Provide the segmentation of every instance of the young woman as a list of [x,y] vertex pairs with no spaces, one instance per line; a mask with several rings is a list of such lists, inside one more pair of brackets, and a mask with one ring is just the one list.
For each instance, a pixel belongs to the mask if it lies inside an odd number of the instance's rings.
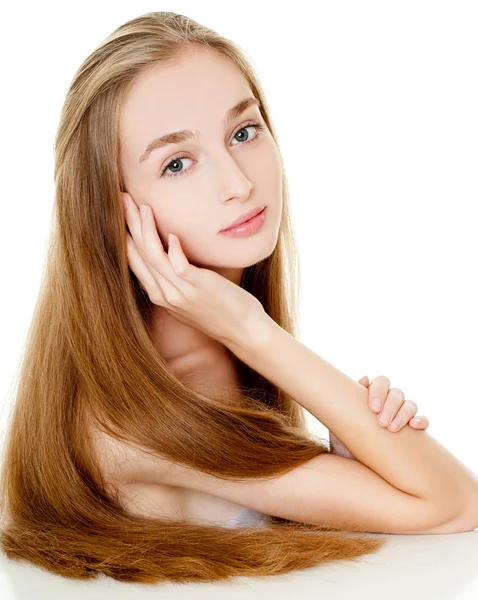
[[[10,558],[26,560],[67,577],[90,578],[101,573],[123,581],[207,581],[282,573],[334,560],[351,560],[379,549],[385,542],[376,533],[441,533],[471,530],[476,522],[477,478],[445,449],[411,420],[417,407],[383,377],[359,385],[296,340],[298,268],[286,180],[280,150],[260,82],[239,46],[182,15],[155,11],[118,27],[81,65],[68,91],[55,144],[56,218],[45,277],[32,322],[7,443],[2,478],[4,521],[0,544]],[[305,409],[316,416],[331,431],[332,447],[312,436],[305,425]],[[374,414],[371,401],[377,391],[383,404]],[[253,220],[231,231],[231,226],[260,212]],[[398,435],[392,434],[391,418],[399,419]],[[389,419],[381,427],[376,414]]]

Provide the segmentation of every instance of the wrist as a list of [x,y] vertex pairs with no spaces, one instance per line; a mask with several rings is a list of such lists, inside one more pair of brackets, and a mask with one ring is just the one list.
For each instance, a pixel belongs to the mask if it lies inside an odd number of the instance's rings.
[[249,317],[243,322],[240,330],[236,331],[234,338],[230,343],[226,344],[233,353],[240,358],[246,354],[253,352],[260,351],[268,347],[273,329],[279,325],[264,311],[255,313],[251,313]]

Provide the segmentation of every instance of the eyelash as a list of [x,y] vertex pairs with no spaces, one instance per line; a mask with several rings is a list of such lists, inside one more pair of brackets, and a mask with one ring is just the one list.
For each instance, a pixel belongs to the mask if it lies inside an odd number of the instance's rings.
[[[257,132],[256,136],[252,139],[242,143],[241,145],[254,142],[260,138],[263,132],[266,127],[264,123],[249,122],[251,123],[247,123],[235,132],[233,137],[241,130],[252,126],[256,128]],[[173,162],[182,158],[191,158],[184,154],[180,154],[180,155],[173,157],[170,161],[164,168],[161,172],[161,176],[170,177],[177,177],[189,172],[189,169],[186,169],[174,174],[164,174]]]

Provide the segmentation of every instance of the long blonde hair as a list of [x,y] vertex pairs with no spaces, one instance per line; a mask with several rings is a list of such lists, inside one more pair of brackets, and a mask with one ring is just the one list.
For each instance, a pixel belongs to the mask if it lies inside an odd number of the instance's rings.
[[[170,12],[151,12],[122,24],[83,62],[72,82],[65,99],[55,143],[55,191],[54,220],[44,274],[20,368],[17,393],[6,441],[2,475],[2,516],[1,547],[9,558],[27,561],[66,577],[86,579],[102,574],[121,581],[152,582],[220,581],[236,576],[260,576],[280,574],[334,560],[352,560],[381,548],[385,540],[328,529],[272,516],[268,526],[239,531],[218,526],[165,521],[129,514],[108,487],[89,443],[86,415],[91,415],[97,427],[116,438],[139,446],[152,454],[226,479],[271,478],[290,471],[330,448],[308,431],[303,408],[285,393],[239,360],[241,405],[231,404],[190,390],[174,376],[153,343],[148,326],[152,303],[128,265],[119,166],[119,116],[122,103],[134,79],[151,65],[176,61],[188,48],[206,48],[230,60],[243,73],[260,104],[261,114],[275,140],[276,136],[260,83],[244,52],[236,44],[187,17]],[[283,211],[277,247],[268,258],[244,270],[241,285],[259,299],[267,313],[283,328],[296,337],[299,278],[297,248],[291,223],[287,182],[283,171]]]

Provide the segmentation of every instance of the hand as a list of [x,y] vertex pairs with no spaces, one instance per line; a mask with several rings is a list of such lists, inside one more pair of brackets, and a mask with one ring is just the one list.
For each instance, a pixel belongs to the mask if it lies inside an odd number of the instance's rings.
[[[382,427],[386,427],[390,432],[397,432],[408,424],[413,428],[418,429],[427,429],[429,425],[429,421],[427,417],[422,415],[415,417],[418,409],[416,403],[411,400],[404,400],[404,393],[399,388],[389,388],[390,384],[390,380],[384,376],[377,376],[370,385],[366,375],[358,381],[364,386],[369,388],[369,407],[373,412],[378,413],[377,421]],[[379,408],[374,408],[373,401],[377,397],[380,402]],[[386,421],[384,423],[380,422],[382,418]],[[393,427],[394,423],[398,426]]]
[[129,194],[123,193],[123,198],[128,201],[125,210],[125,218],[131,234],[127,232],[127,252],[129,265],[153,303],[162,307],[172,316],[179,321],[192,326],[225,345],[238,342],[245,334],[245,323],[257,316],[261,317],[266,314],[260,301],[246,290],[211,270],[196,267],[188,262],[178,238],[170,233],[168,252],[164,250],[157,230],[153,212],[150,206],[146,205],[146,217],[142,221],[137,205]]
[[[386,427],[394,418],[398,420],[399,426],[397,429],[393,429],[388,425],[387,430],[393,432],[398,431],[407,424],[416,429],[424,429],[428,428],[429,424],[428,418],[424,416],[416,417],[417,407],[413,401],[403,401],[404,396],[402,390],[395,388],[389,388],[390,384],[389,379],[384,376],[377,376],[370,385],[367,375],[358,380],[363,386],[369,388],[369,407],[374,412],[379,413],[377,421],[382,427]],[[329,430],[330,453],[356,460],[356,458],[344,444],[337,438],[333,432]],[[381,400],[380,408],[373,409],[372,400],[377,397]],[[387,423],[381,424],[379,418],[385,414],[387,418]]]

